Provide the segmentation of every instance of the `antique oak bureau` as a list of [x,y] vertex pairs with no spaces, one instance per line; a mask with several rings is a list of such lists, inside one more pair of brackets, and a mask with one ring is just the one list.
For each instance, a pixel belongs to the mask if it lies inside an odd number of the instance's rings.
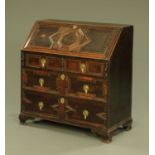
[[90,129],[94,133],[102,137],[103,141],[108,142],[112,141],[112,136],[121,128],[127,130],[131,129],[132,117],[131,119],[132,69],[132,55],[133,33],[133,26],[129,25],[93,23],[89,22],[77,22],[53,20],[42,20],[36,22],[33,27],[24,46],[21,51],[21,111],[19,117],[21,123],[25,123],[29,119],[41,119]]

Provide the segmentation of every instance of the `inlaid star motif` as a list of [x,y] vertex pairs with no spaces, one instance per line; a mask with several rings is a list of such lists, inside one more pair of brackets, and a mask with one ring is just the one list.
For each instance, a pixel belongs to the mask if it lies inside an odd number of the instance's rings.
[[105,120],[106,118],[106,113],[102,112],[101,113],[97,113],[96,116],[97,116],[101,119]]
[[62,50],[73,51],[80,51],[82,47],[83,47],[89,43],[91,42],[90,38],[86,35],[82,29],[75,25],[72,27],[60,27],[58,31],[50,36],[49,35],[49,39],[51,43],[50,49]]
[[68,105],[64,106],[67,108],[65,112],[74,111],[75,113],[76,110],[70,106]]

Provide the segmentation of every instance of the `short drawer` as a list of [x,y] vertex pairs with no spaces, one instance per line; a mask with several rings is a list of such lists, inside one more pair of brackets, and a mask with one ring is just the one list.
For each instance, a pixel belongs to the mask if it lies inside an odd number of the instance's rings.
[[75,120],[89,122],[96,123],[100,123],[104,124],[106,120],[106,113],[105,104],[100,102],[95,102],[91,100],[76,99],[72,98],[68,98],[67,101],[65,108],[65,116],[66,120]]
[[58,77],[58,74],[54,72],[50,72],[43,70],[38,70],[26,69],[22,69],[22,86],[25,87],[30,87],[38,89],[51,90],[55,91],[57,90],[56,81]]
[[62,72],[55,72],[44,70],[26,68],[22,68],[22,86],[23,88],[32,89],[38,91],[42,91],[56,93],[65,94],[68,90],[69,84],[68,80],[68,76],[64,75],[66,74]]
[[44,69],[55,70],[61,70],[62,68],[62,62],[61,58],[57,57],[49,56],[40,55],[32,54],[25,54],[25,63],[26,67],[40,68]]
[[55,117],[59,118],[60,117],[64,117],[64,109],[63,98],[60,96],[43,93],[38,93],[31,91],[23,90],[22,95],[22,112],[37,113],[52,116],[50,117]]
[[107,66],[106,63],[94,61],[91,61],[83,59],[79,60],[80,59],[67,59],[69,58],[65,59],[65,70],[68,72],[78,73],[92,75],[97,76],[95,75],[100,76],[104,76],[104,72],[107,70]]
[[87,96],[94,97],[105,98],[106,100],[108,93],[108,83],[106,79],[100,78],[95,78],[88,76],[80,76],[79,74],[79,76],[72,74],[73,75],[69,75],[69,85],[70,83],[69,87],[68,92],[72,94],[75,94],[81,96]]

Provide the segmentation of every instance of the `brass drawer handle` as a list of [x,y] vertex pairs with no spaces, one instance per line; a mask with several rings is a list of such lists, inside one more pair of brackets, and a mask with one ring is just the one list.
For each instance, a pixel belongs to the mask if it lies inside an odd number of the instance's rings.
[[84,73],[86,72],[86,65],[83,63],[81,63],[80,66],[81,72]]
[[40,110],[42,110],[44,106],[44,103],[42,101],[38,102],[39,111]]
[[83,110],[83,114],[84,118],[83,116],[84,120],[86,120],[89,114],[89,111],[87,110]]
[[43,78],[39,78],[39,83],[42,88],[44,84],[44,79]]
[[84,86],[83,84],[83,89],[85,93],[86,94],[87,94],[90,88],[89,89],[89,85],[85,84]]
[[65,74],[61,74],[60,77],[61,80],[65,80]]
[[45,58],[41,58],[40,63],[41,63],[41,67],[44,68],[46,63],[46,59]]
[[62,96],[59,101],[61,103],[59,104],[64,104],[65,102],[65,100]]

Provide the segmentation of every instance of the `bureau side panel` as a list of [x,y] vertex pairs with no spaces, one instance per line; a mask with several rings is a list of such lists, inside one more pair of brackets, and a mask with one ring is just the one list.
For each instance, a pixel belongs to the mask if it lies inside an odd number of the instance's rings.
[[109,84],[110,89],[109,94],[109,108],[108,110],[109,114],[108,119],[108,126],[111,127],[122,121],[124,121],[131,118],[131,112],[132,92],[132,56],[133,36],[133,27],[131,26],[123,29],[116,47],[112,57],[111,56],[110,65]]

